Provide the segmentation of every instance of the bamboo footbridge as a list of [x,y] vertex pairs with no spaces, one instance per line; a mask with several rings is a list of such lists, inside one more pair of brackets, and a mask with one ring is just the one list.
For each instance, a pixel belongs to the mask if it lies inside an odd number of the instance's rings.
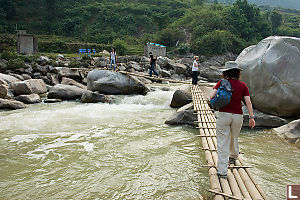
[[239,200],[268,200],[267,196],[257,183],[251,174],[249,170],[250,167],[245,165],[244,161],[242,159],[240,155],[233,166],[233,164],[229,165],[227,176],[228,176],[227,180],[222,178],[218,178],[217,173],[217,161],[218,157],[217,152],[216,125],[216,119],[214,114],[208,105],[205,99],[199,86],[197,85],[191,85],[191,90],[192,98],[194,106],[194,110],[198,120],[197,122],[200,133],[199,137],[201,137],[202,142],[202,146],[205,153],[205,157],[207,161],[207,165],[202,166],[204,167],[208,167],[210,183],[211,187],[208,191],[214,194],[214,200],[234,199]]

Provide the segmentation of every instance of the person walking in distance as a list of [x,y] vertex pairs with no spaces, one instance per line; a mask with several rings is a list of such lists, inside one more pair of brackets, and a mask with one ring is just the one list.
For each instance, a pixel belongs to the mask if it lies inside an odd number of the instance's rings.
[[[240,74],[241,70],[236,62],[230,61],[225,64],[225,69],[221,71],[223,71],[222,78],[226,79],[230,82],[233,91],[231,99],[229,104],[224,107],[219,109],[219,113],[217,119],[216,125],[217,147],[218,156],[217,171],[219,177],[227,179],[228,162],[229,160],[229,164],[234,164],[239,155],[239,149],[238,138],[243,122],[243,114],[241,102],[244,100],[249,113],[249,126],[254,129],[255,123],[253,112],[253,109],[250,97],[249,90],[245,82],[240,81]],[[215,86],[213,91],[210,96],[211,100],[216,96],[217,90],[221,84],[221,79]]]
[[[116,71],[116,61],[117,57],[116,52],[115,54],[113,47],[112,50],[110,54],[110,68],[114,70],[112,71]],[[112,68],[112,64],[114,64],[114,68]]]
[[158,78],[158,74],[155,69],[156,64],[156,60],[157,60],[152,53],[151,51],[149,54],[150,61],[150,65],[149,76],[152,77],[152,72],[154,72],[154,73]]
[[194,60],[192,68],[192,84],[197,85],[198,79],[198,75],[199,65],[198,60],[199,62],[199,58],[198,56],[194,56]]

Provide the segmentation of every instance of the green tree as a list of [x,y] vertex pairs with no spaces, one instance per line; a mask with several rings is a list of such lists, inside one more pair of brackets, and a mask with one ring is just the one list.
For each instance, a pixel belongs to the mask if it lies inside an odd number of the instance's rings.
[[113,46],[115,50],[115,51],[117,54],[123,56],[121,55],[126,55],[128,51],[128,46],[126,42],[123,40],[118,38],[113,41]]
[[184,40],[184,36],[185,37],[183,32],[176,28],[167,28],[163,30],[159,32],[158,31],[157,38],[157,43],[159,43],[165,45],[169,47],[174,47],[176,45],[177,41],[181,41],[180,42]]
[[275,34],[278,33],[278,29],[279,27],[282,23],[282,15],[276,10],[272,10],[272,12],[270,14],[270,19],[273,33]]

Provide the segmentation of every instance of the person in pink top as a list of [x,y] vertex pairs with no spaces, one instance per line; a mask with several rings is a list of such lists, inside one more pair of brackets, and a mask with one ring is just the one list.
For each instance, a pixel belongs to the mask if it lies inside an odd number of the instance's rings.
[[[243,124],[243,120],[242,101],[244,101],[247,107],[249,114],[249,126],[254,129],[255,123],[253,112],[253,109],[250,97],[249,90],[245,82],[240,81],[240,74],[241,70],[236,62],[230,61],[225,64],[225,69],[221,71],[223,71],[222,78],[229,80],[233,91],[230,103],[226,106],[220,109],[217,119],[216,125],[217,147],[218,156],[217,171],[219,177],[227,179],[228,160],[230,164],[234,164],[239,155],[239,150],[238,137]],[[217,90],[221,84],[221,79],[215,86],[213,91],[210,96],[211,100],[216,96]]]

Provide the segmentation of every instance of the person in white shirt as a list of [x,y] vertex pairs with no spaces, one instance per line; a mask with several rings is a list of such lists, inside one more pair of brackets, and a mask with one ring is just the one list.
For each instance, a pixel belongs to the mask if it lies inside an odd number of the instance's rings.
[[114,69],[113,70],[116,71],[116,60],[117,56],[115,52],[114,53],[114,49],[113,48],[110,54],[110,66],[112,70],[112,65],[113,63],[114,65]]
[[194,56],[194,60],[192,70],[192,84],[197,85],[198,77],[199,64],[198,61],[199,61],[199,57],[198,56]]

